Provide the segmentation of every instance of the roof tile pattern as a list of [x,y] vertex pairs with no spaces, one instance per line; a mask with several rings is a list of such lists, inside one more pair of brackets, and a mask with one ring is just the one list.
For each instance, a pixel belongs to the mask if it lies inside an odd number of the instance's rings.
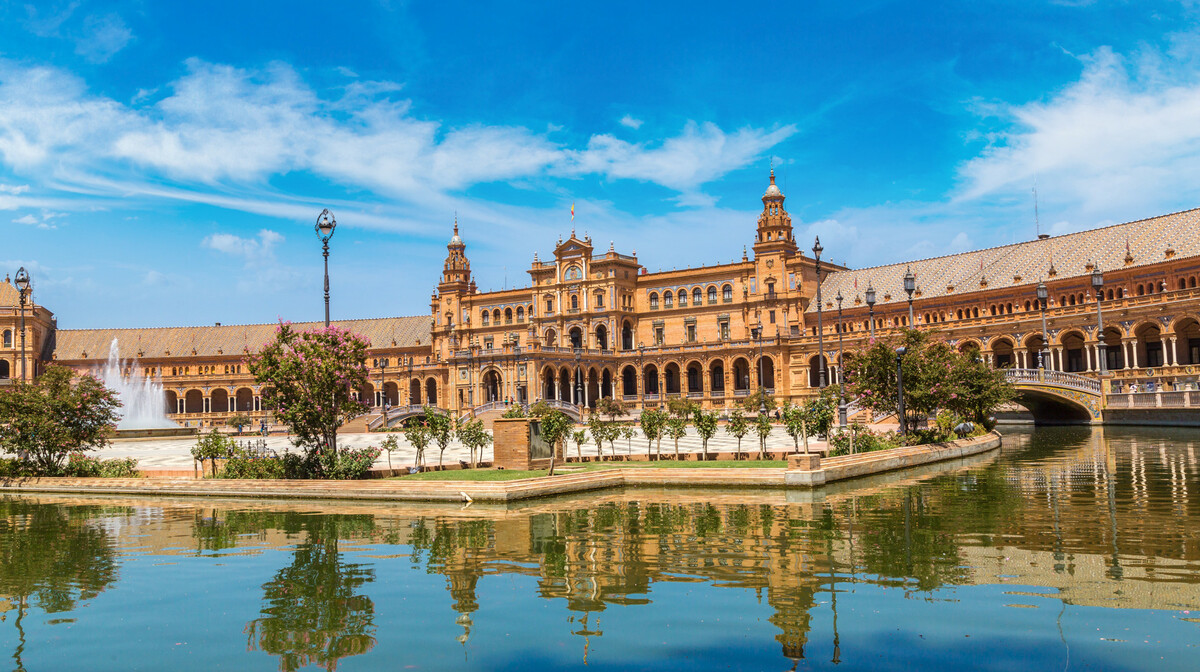
[[[107,359],[112,340],[117,338],[121,356],[146,358],[192,356],[237,356],[258,351],[261,346],[274,338],[278,324],[255,324],[219,326],[156,328],[57,330],[55,354],[58,360]],[[330,324],[364,335],[375,348],[404,348],[430,344],[430,318],[425,316],[334,321]],[[306,330],[324,327],[323,322],[292,323],[295,329]]]
[[[852,307],[856,297],[864,298],[869,283],[877,292],[877,305],[907,302],[902,280],[907,268],[911,268],[921,300],[984,290],[1023,285],[1034,285],[1040,280],[1050,280],[1049,271],[1052,263],[1057,273],[1054,281],[1089,275],[1088,262],[1096,263],[1102,271],[1149,265],[1166,261],[1168,247],[1179,257],[1200,257],[1200,208],[1187,211],[1071,234],[946,256],[861,269],[831,272],[822,281],[822,294],[827,302],[840,291]],[[813,301],[806,312],[815,312],[818,306]],[[1133,260],[1126,265],[1127,253]]]

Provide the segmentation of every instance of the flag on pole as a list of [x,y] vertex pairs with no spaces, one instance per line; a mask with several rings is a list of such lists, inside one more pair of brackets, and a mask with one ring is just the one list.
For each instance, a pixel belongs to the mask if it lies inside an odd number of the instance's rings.
[[574,201],[571,206],[571,218],[572,224],[574,223],[575,215],[575,206]]

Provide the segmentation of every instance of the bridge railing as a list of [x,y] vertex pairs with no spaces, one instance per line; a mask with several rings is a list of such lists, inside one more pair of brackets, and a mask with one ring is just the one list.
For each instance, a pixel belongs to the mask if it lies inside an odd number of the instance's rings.
[[1110,394],[1106,396],[1106,407],[1111,408],[1193,408],[1200,407],[1200,391],[1168,390],[1164,391]]
[[578,405],[568,402],[560,400],[555,400],[547,399],[545,401],[548,406],[562,411],[577,421],[581,419],[582,415],[581,409]]
[[[386,421],[389,427],[398,422],[417,415],[423,414],[426,406],[420,404],[394,407],[390,408],[386,414]],[[368,422],[368,430],[372,430],[380,428],[385,423],[385,416],[382,414]],[[433,412],[445,415],[450,414],[444,409],[434,407],[430,407]]]
[[1072,373],[1040,369],[1005,369],[1006,378],[1012,383],[1054,386],[1077,390],[1098,395],[1102,394],[1102,388],[1099,380]]

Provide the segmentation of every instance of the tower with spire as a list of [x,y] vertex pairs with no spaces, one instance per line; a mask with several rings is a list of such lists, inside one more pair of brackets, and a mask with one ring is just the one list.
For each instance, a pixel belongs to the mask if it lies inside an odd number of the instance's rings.
[[758,219],[756,239],[753,248],[756,257],[762,254],[772,252],[782,252],[787,257],[795,254],[797,246],[793,238],[791,219],[784,207],[785,196],[776,184],[773,168],[770,174],[770,183],[762,197],[763,209]]
[[442,282],[438,286],[439,293],[456,292],[466,292],[471,284],[470,263],[465,253],[465,244],[459,234],[457,217],[455,217],[453,236],[447,245],[448,255],[444,263]]

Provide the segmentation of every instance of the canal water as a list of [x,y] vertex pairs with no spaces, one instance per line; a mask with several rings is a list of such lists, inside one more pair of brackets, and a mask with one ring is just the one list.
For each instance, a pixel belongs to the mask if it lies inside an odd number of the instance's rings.
[[12,670],[555,670],[782,670],[793,669],[1194,670],[1200,668],[1200,431],[1160,429],[1008,429],[1002,451],[937,473],[904,474],[811,494],[779,491],[626,490],[504,508],[30,496],[0,498],[0,653]]

